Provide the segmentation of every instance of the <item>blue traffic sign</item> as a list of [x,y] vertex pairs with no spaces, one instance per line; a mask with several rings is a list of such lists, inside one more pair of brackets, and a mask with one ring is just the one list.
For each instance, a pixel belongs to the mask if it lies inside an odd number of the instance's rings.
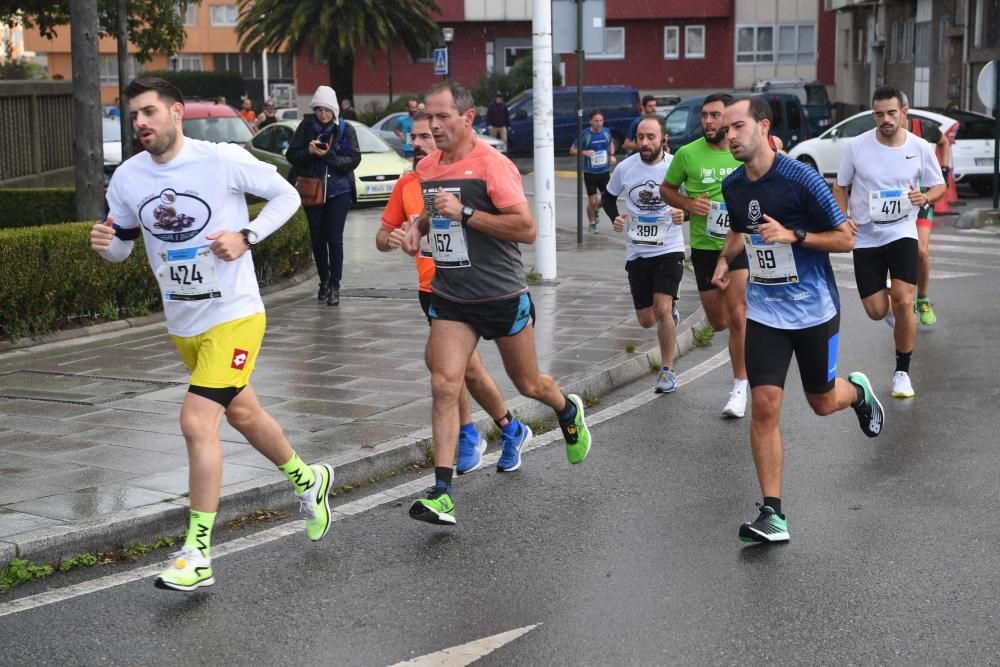
[[449,75],[448,48],[436,48],[434,51],[434,75],[447,76]]

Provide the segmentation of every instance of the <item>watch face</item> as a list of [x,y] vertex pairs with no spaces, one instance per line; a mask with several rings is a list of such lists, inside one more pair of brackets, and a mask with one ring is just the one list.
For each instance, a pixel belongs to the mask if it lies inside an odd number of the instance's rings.
[[258,240],[258,234],[251,230],[245,230],[244,233],[246,239],[249,244],[252,245],[256,244]]

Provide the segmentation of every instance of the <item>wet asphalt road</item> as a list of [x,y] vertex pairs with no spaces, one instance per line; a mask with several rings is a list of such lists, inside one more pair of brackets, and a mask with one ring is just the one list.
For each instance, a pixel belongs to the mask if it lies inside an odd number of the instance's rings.
[[[593,429],[595,447],[584,464],[570,467],[558,442],[525,455],[523,470],[505,476],[484,470],[456,481],[458,527],[447,529],[414,522],[405,514],[408,500],[396,501],[338,522],[324,541],[314,545],[298,534],[215,560],[216,586],[190,595],[159,591],[146,579],[0,618],[2,665],[86,664],[209,665],[244,660],[251,664],[388,665],[522,626],[541,625],[482,659],[480,665],[634,665],[772,663],[801,664],[986,664],[1000,662],[997,599],[1000,592],[998,407],[995,271],[937,282],[938,325],[920,331],[912,371],[918,398],[906,402],[887,397],[894,355],[887,327],[865,319],[854,290],[840,289],[844,303],[840,373],[860,369],[868,373],[888,410],[885,431],[877,440],[864,438],[851,411],[822,419],[809,413],[793,364],[782,418],[786,449],[784,501],[792,542],[780,547],[743,546],[737,539],[738,524],[754,517],[758,494],[748,443],[748,420],[724,421],[717,417],[729,387],[728,365]],[[680,361],[681,372],[725,349],[723,337]],[[0,598],[0,603],[66,584],[58,576]],[[610,408],[622,397],[649,390],[651,378],[603,400],[592,412]],[[75,580],[109,574],[104,568],[77,574]]]

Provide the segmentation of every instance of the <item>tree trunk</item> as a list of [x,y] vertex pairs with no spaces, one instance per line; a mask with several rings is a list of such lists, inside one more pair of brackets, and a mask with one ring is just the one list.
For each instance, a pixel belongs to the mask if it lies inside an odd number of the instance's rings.
[[74,0],[70,5],[73,90],[73,114],[76,218],[80,220],[91,220],[100,219],[104,213],[103,164],[103,151],[101,125],[102,110],[100,100],[97,0]]
[[331,52],[328,57],[328,61],[330,84],[337,94],[338,99],[349,99],[354,100],[353,81],[353,74],[355,55],[354,51],[344,51],[342,52]]

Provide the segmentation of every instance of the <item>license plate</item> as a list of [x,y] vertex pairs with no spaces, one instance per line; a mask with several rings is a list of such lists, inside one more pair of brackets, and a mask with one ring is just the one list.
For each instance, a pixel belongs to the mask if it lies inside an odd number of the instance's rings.
[[975,158],[975,166],[993,166],[993,158]]
[[379,194],[390,193],[393,188],[394,183],[382,183],[384,184],[366,185],[366,192],[369,194]]

